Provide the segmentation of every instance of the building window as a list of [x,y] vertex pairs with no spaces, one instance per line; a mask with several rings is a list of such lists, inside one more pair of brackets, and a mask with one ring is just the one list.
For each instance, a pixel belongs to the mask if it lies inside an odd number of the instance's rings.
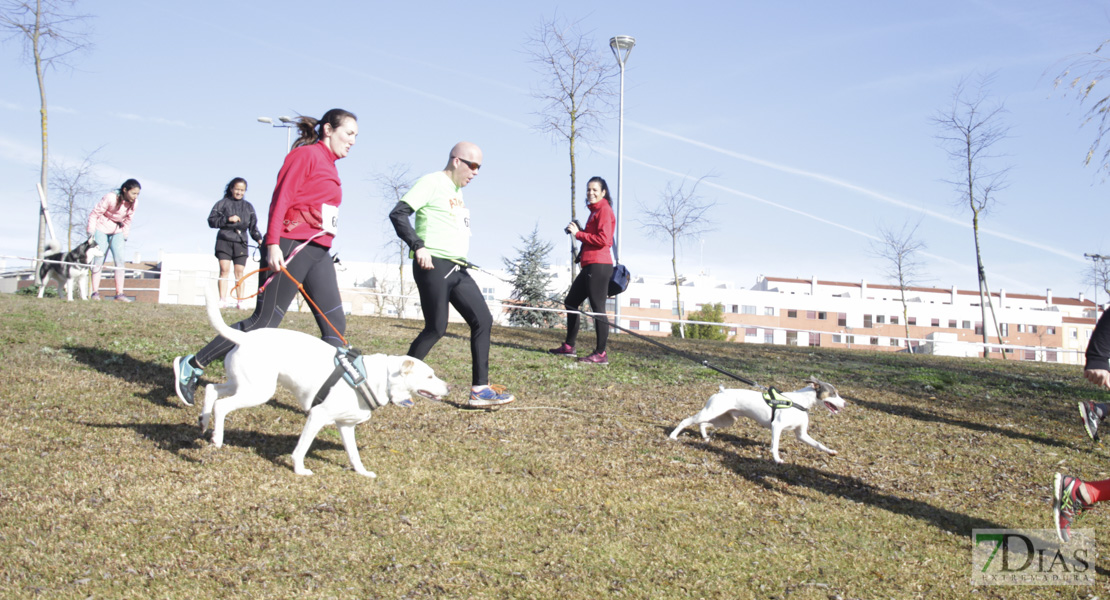
[[820,342],[821,338],[820,334],[816,332],[809,332],[809,345],[814,347],[821,346]]
[[787,311],[787,317],[790,318],[797,318],[797,310],[793,310],[789,309]]
[[640,302],[639,298],[631,298],[629,302],[629,307],[633,307],[637,308],[640,306]]
[[1005,323],[1003,323],[999,326],[1000,328],[1000,335],[1003,337],[1008,337],[1009,335],[1009,324]]
[[873,327],[872,315],[868,314],[865,314],[863,320],[863,328],[869,328]]
[[774,339],[773,332],[769,331],[767,331],[764,335],[764,343],[767,344],[774,344]]
[[806,311],[806,319],[811,320],[815,320],[816,318],[816,311]]
[[957,321],[955,320],[949,320],[948,323],[948,328],[952,328],[953,329],[957,328]]
[[897,338],[891,338],[890,341],[890,346],[895,347],[900,347],[900,340]]
[[875,323],[878,324],[885,324],[885,315],[876,315],[875,318]]
[[636,330],[640,329],[639,328],[639,321],[629,321],[629,329]]
[[490,301],[494,301],[495,297],[494,292],[495,294],[494,288],[490,287],[482,287],[482,294],[485,300]]
[[797,346],[798,344],[798,331],[786,331],[786,345]]
[[1036,350],[1024,350],[1024,359],[1030,361],[1036,361]]
[[656,299],[652,299],[650,302],[650,308],[654,309],[658,309],[662,307],[661,306],[660,300]]
[[753,327],[745,328],[745,338],[756,338],[758,335],[758,329]]
[[827,312],[820,312],[820,310],[817,314],[817,319],[820,320],[827,320]]
[[931,327],[940,327],[940,322],[939,318],[932,318],[931,321]]
[[775,311],[774,307],[768,306],[764,308],[764,315],[767,316],[773,316],[775,315]]
[[897,316],[892,315],[890,318],[890,323],[893,325],[898,325],[899,323],[899,317]]
[[1046,362],[1058,362],[1057,352],[1052,350],[1047,350],[1045,356]]
[[983,323],[981,322],[975,322],[975,334],[978,335],[982,335],[984,330],[983,327]]
[[1056,334],[1056,330],[1055,326],[1046,326],[1046,334],[1050,335],[1054,335]]
[[738,305],[731,305],[731,313],[738,313]]
[[870,339],[870,345],[876,346],[879,345],[879,338],[874,336],[873,335]]
[[742,305],[742,314],[747,314],[756,315],[756,307],[753,305]]
[[660,323],[658,322],[651,322],[650,325],[650,330],[652,331],[656,331],[656,332],[660,331]]
[[1025,331],[1025,325],[1023,324],[1017,324],[1017,332],[1020,333],[1024,333]]
[[679,309],[680,309],[680,305],[678,301],[672,301],[672,305],[671,314],[676,316],[680,314]]
[[1038,326],[1036,325],[1030,325],[1030,333],[1035,334],[1039,333],[1038,332]]
[[615,296],[606,300],[605,308],[606,312],[615,313],[616,309],[616,304],[617,300]]
[[908,325],[915,326],[917,325],[917,318],[915,317],[908,317],[907,320]]
[[839,334],[832,334],[832,343],[833,343],[837,344],[842,343],[842,336]]
[[846,326],[846,313],[838,313],[838,326],[842,327]]

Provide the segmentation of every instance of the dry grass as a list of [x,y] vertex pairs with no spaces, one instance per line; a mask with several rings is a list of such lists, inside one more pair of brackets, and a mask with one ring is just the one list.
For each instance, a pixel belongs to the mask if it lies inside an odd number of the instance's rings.
[[[232,414],[222,450],[198,437],[197,409],[179,405],[172,390],[172,357],[198,348],[212,335],[198,307],[48,301],[0,295],[0,520],[0,596],[26,598],[749,598],[1086,598],[1107,589],[970,587],[970,529],[982,527],[1050,528],[1050,480],[1057,469],[1106,478],[1107,450],[1089,443],[1078,426],[1074,400],[1098,397],[1073,367],[811,349],[668,341],[714,364],[786,390],[812,374],[836,384],[849,405],[841,415],[814,414],[812,433],[841,454],[830,458],[790,439],[783,442],[784,466],[770,461],[769,433],[745,421],[703,443],[691,431],[672,443],[665,436],[680,419],[696,411],[725,377],[625,335],[612,340],[610,367],[588,367],[542,353],[562,339],[552,330],[495,329],[491,378],[519,395],[517,404],[492,414],[423,401],[410,411],[388,406],[357,430],[363,460],[380,478],[370,481],[351,472],[334,428],[323,431],[306,460],[315,477],[294,476],[289,457],[304,419],[287,398]],[[347,336],[364,351],[402,354],[421,326],[417,322],[354,317]],[[458,389],[466,388],[470,366],[465,327],[453,325],[428,362]],[[313,332],[311,320],[292,314],[285,326]],[[1095,510],[1082,525],[1101,529],[1107,514]]]

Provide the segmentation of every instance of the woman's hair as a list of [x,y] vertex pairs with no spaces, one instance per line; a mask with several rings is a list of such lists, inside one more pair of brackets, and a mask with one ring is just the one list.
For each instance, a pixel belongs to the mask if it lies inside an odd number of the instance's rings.
[[238,183],[242,183],[246,188],[247,182],[244,178],[240,177],[235,177],[226,185],[224,197],[227,198],[231,198],[233,189]]
[[296,119],[299,136],[293,144],[293,148],[313,144],[323,138],[323,132],[324,124],[330,124],[333,130],[338,129],[347,118],[358,121],[356,115],[344,109],[333,108],[325,113],[319,120],[310,117],[300,116]]
[[598,183],[600,186],[603,194],[603,198],[609,202],[611,207],[613,203],[608,186],[605,180],[598,176],[594,176],[588,180],[587,185],[590,183]]
[[123,183],[120,187],[117,193],[117,202],[123,202],[123,193],[129,190],[135,188],[139,188],[141,191],[141,186],[139,182],[134,178],[130,178]]

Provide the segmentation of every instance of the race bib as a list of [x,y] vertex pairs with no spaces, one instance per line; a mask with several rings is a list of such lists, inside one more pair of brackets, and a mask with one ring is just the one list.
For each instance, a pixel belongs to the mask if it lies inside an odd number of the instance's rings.
[[470,236],[471,234],[469,219],[469,209],[464,206],[456,209],[458,224],[459,229],[465,231],[465,235]]
[[338,223],[338,206],[323,204],[321,207],[321,217],[322,223],[321,227],[323,231],[334,236],[337,235]]

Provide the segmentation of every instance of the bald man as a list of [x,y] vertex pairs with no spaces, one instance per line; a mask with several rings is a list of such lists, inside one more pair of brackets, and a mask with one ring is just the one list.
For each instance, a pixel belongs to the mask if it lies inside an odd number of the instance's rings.
[[[470,345],[472,357],[472,385],[469,406],[489,409],[512,402],[515,398],[500,386],[490,386],[488,379],[490,336],[493,319],[482,293],[466,269],[470,237],[470,215],[463,199],[462,189],[478,174],[483,158],[481,149],[471,142],[460,142],[452,148],[445,169],[422,176],[391,211],[390,218],[398,235],[410,248],[414,278],[418,289],[426,326],[412,343],[407,354],[422,361],[447,330],[449,307],[454,307],[470,327]],[[415,213],[415,229],[408,217]]]

